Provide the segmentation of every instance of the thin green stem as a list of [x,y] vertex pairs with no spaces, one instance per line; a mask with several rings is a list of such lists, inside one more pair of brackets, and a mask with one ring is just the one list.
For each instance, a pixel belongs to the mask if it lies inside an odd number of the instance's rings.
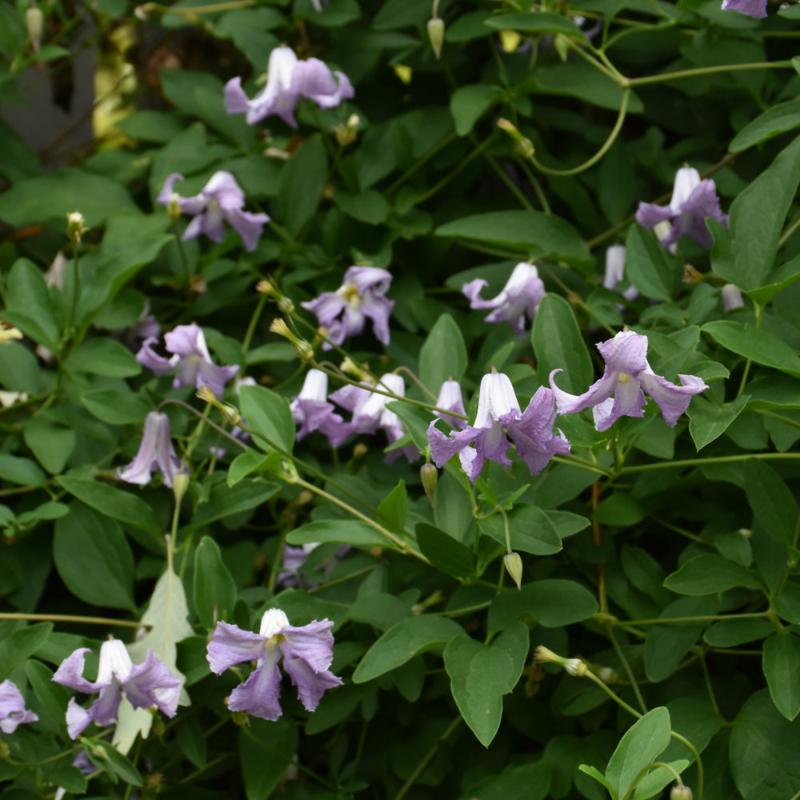
[[0,612],[0,620],[44,621],[93,625],[99,625],[111,627],[122,627],[131,628],[150,627],[136,621],[124,620],[95,616],[87,616],[59,614],[14,612]]
[[[743,371],[737,394],[737,398],[741,396],[745,389],[752,363],[751,359],[747,358]],[[764,306],[760,303],[756,302],[754,306],[755,316],[756,328],[761,328],[763,322],[764,310]]]
[[257,304],[250,319],[242,344],[242,351],[246,354],[250,347],[257,325],[268,299],[267,295],[260,294]]
[[713,622],[735,620],[768,618],[771,615],[769,611],[720,615],[707,615],[685,616],[652,618],[618,621],[611,624],[619,624],[639,626],[646,625],[673,624],[695,624],[707,622]]
[[423,203],[435,195],[442,189],[465,168],[474,160],[481,155],[486,148],[490,145],[494,138],[495,132],[493,131],[485,140],[469,153],[465,158],[461,159],[453,169],[432,187],[415,198],[415,202],[418,206]]
[[492,168],[498,177],[514,195],[523,207],[528,210],[533,210],[533,206],[514,182],[502,169],[494,158],[490,154],[486,153],[485,158]]
[[606,628],[607,634],[618,657],[623,666],[637,701],[643,713],[646,713],[648,709],[630,664],[618,642],[612,626],[607,623]]
[[617,474],[630,474],[675,468],[696,467],[706,465],[744,462],[751,459],[762,460],[795,460],[800,459],[800,453],[762,453],[748,454],[678,460],[670,462],[660,462],[642,465],[624,466],[619,470]]
[[428,162],[432,158],[448,145],[457,139],[457,135],[454,131],[431,148],[427,153],[422,156],[410,167],[397,178],[386,190],[386,194],[392,194],[398,189],[412,176]]
[[644,85],[656,84],[688,78],[699,77],[719,73],[728,73],[738,71],[747,71],[769,69],[793,69],[792,61],[787,60],[772,62],[762,62],[719,65],[687,69],[659,75],[646,76],[638,78],[628,78],[625,84],[620,84],[631,88]]
[[550,215],[552,210],[540,182],[528,163],[526,159],[518,156],[515,161],[525,174],[532,186],[539,202],[544,213]]
[[394,800],[402,800],[407,794],[414,784],[433,758],[441,745],[451,736],[461,722],[461,717],[457,715],[425,754],[401,788],[395,796]]
[[721,715],[715,694],[711,677],[707,665],[705,657],[705,653],[701,651],[699,659],[701,666],[707,691],[709,696],[712,707],[715,713],[719,716]]

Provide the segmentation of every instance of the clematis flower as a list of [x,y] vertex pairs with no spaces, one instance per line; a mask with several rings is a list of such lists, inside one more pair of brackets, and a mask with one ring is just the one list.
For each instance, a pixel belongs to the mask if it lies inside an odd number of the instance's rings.
[[297,435],[298,441],[314,431],[319,431],[328,438],[332,446],[337,447],[351,434],[350,426],[345,424],[341,416],[335,413],[333,404],[327,401],[328,383],[328,376],[320,370],[310,369],[307,374],[301,391],[292,402],[290,407],[295,424],[300,426]]
[[688,236],[703,247],[710,248],[713,242],[712,237],[705,224],[706,217],[710,217],[720,223],[728,225],[728,216],[722,212],[714,181],[710,179],[701,180],[698,170],[690,167],[682,167],[676,173],[671,201],[668,207],[650,203],[640,203],[635,219],[643,226],[651,229],[664,222],[669,223],[670,227],[668,232],[661,240],[664,246],[674,251],[678,240],[684,236]]
[[26,708],[24,698],[18,687],[11,680],[3,680],[0,684],[0,731],[7,734],[14,733],[18,725],[32,723],[38,721],[38,716]]
[[113,638],[104,642],[100,648],[98,672],[96,681],[92,682],[83,677],[85,656],[90,648],[79,648],[63,661],[53,676],[53,681],[84,694],[99,694],[98,698],[86,709],[77,704],[75,698],[71,698],[66,713],[67,730],[70,737],[74,740],[93,722],[104,727],[116,721],[120,703],[123,696],[136,708],[149,708],[154,706],[168,717],[173,717],[176,713],[182,681],[150,650],[142,663],[134,665],[123,642]]
[[266,87],[251,100],[242,89],[240,76],[233,78],[226,84],[224,92],[225,106],[229,114],[245,113],[247,124],[254,124],[271,115],[278,115],[289,127],[296,128],[295,109],[301,97],[309,98],[321,108],[333,108],[355,95],[352,85],[344,73],[332,70],[323,62],[315,58],[299,60],[291,48],[281,45],[272,50],[269,57]]
[[570,446],[563,434],[554,435],[555,410],[552,391],[541,386],[532,397],[525,411],[521,412],[511,381],[505,374],[493,372],[483,376],[480,386],[477,414],[473,425],[447,436],[437,429],[435,420],[429,425],[428,434],[432,461],[440,468],[454,456],[459,453],[461,466],[471,481],[475,481],[482,470],[486,459],[511,467],[508,451],[513,443],[519,456],[524,460],[532,474],[538,474],[555,454],[569,454]]
[[[460,384],[454,380],[450,379],[443,382],[435,404],[437,408],[453,412],[456,414],[466,415]],[[438,412],[434,412],[437,417],[449,423],[452,427],[463,428],[466,424],[465,420],[458,417]]]
[[[331,394],[331,399],[340,406],[352,412],[352,419],[349,425],[349,430],[354,433],[373,434],[382,429],[391,445],[405,436],[405,429],[401,420],[395,413],[385,407],[393,398],[384,394],[372,391],[370,387],[348,385]],[[377,384],[377,388],[403,398],[405,394],[405,385],[402,377],[395,374],[383,374]],[[392,462],[402,453],[410,462],[417,459],[419,454],[414,446],[408,445],[400,449],[392,451],[387,455],[387,461]]]
[[261,236],[263,227],[270,219],[268,215],[263,213],[254,214],[243,210],[245,202],[245,195],[232,174],[226,171],[217,171],[209,180],[198,195],[183,198],[174,191],[174,184],[183,180],[183,175],[175,172],[168,176],[158,197],[158,202],[169,207],[175,204],[181,213],[194,216],[182,235],[182,239],[187,240],[203,235],[215,242],[222,242],[224,235],[224,222],[228,223],[240,236],[247,251],[254,250]]
[[154,469],[162,474],[164,482],[168,487],[172,487],[175,475],[180,471],[180,463],[171,441],[170,422],[166,414],[154,410],[146,415],[141,443],[136,456],[127,466],[117,471],[117,478],[126,482],[139,485],[149,484]]
[[158,340],[154,337],[146,338],[136,356],[138,362],[158,375],[162,375],[177,371],[173,383],[174,388],[191,385],[199,389],[205,385],[218,397],[223,396],[225,384],[238,373],[238,365],[218,366],[211,359],[202,329],[195,324],[177,326],[164,337],[167,351],[172,354],[170,358],[163,357],[153,349]]
[[[605,259],[605,270],[603,282],[603,287],[610,291],[614,291],[619,284],[623,282],[625,274],[625,261],[626,249],[624,245],[615,244],[607,248]],[[630,301],[636,299],[639,293],[635,286],[631,285],[622,293],[624,298]]]
[[[289,545],[284,545],[282,555],[281,570],[277,576],[276,585],[280,587],[291,587],[302,586],[306,588],[312,588],[314,584],[306,580],[299,574],[301,569],[305,564],[310,554],[320,546],[320,542],[311,542],[298,547],[293,547]],[[349,552],[350,546],[342,545],[325,561],[323,569],[325,573],[329,572],[341,558]]]
[[487,283],[484,279],[477,278],[463,285],[462,292],[470,302],[470,308],[481,310],[489,309],[490,313],[485,317],[485,321],[492,323],[509,322],[517,335],[524,334],[527,319],[532,320],[545,293],[545,287],[539,276],[535,265],[525,262],[521,262],[516,265],[502,291],[492,300],[483,300],[480,295]]
[[291,625],[285,613],[278,608],[270,608],[262,616],[259,633],[246,631],[233,624],[218,622],[207,648],[207,659],[212,672],[220,674],[234,665],[248,661],[256,661],[256,667],[245,681],[234,689],[227,701],[228,708],[233,711],[243,711],[253,716],[272,721],[277,720],[282,714],[280,702],[280,661],[297,691],[299,700],[307,711],[315,711],[326,690],[342,684],[342,680],[329,671],[333,658],[332,620],[315,620],[304,626],[296,627]]
[[767,16],[767,0],[723,0],[722,6],[722,10],[728,10],[738,12],[754,18],[763,18]]
[[[320,325],[327,329],[327,337],[333,344],[341,345],[346,338],[360,334],[364,329],[367,319],[371,320],[375,337],[386,346],[390,343],[389,320],[395,303],[384,296],[392,283],[392,274],[381,268],[361,266],[351,266],[345,273],[342,286],[334,292],[324,292],[316,299],[302,303],[303,307],[315,314]],[[330,349],[331,345],[326,342],[322,349]]]
[[724,310],[729,312],[739,308],[743,308],[745,304],[743,298],[741,291],[735,284],[727,283],[721,289],[721,297]]
[[555,375],[563,370],[556,369],[551,372],[549,380],[560,414],[576,413],[592,406],[596,430],[607,431],[621,416],[640,417],[644,416],[645,392],[656,402],[666,423],[672,427],[687,409],[692,397],[708,388],[704,381],[697,376],[678,374],[681,384],[677,385],[654,373],[647,360],[648,341],[646,336],[630,331],[624,331],[597,346],[605,362],[604,375],[583,394],[578,396],[570,394],[558,388],[555,382]]

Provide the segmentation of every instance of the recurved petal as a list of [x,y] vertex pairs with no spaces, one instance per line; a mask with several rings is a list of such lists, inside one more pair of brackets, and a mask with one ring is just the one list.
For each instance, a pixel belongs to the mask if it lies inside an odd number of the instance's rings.
[[170,717],[175,716],[182,681],[155,654],[152,650],[148,650],[145,660],[140,664],[134,665],[129,678],[123,685],[125,695],[134,708],[148,708],[156,705],[161,712]]
[[298,697],[306,710],[311,712],[316,709],[323,695],[329,689],[341,685],[343,681],[328,670],[314,671],[304,659],[284,655],[284,669],[297,690]]
[[231,711],[243,711],[253,716],[271,721],[277,720],[282,714],[280,703],[280,672],[277,665],[277,650],[275,650],[250,674],[246,681],[236,687],[230,695],[227,705]]
[[663,418],[668,425],[673,427],[681,415],[686,411],[693,396],[702,392],[708,388],[704,381],[696,376],[678,374],[681,385],[677,385],[650,371],[649,371],[641,374],[639,378],[645,391],[650,395],[660,408]]
[[86,654],[90,652],[90,648],[78,648],[62,662],[52,677],[53,681],[79,692],[87,694],[94,693],[107,684],[99,682],[90,682],[83,677]]
[[334,639],[332,633],[333,622],[327,619],[313,621],[302,627],[289,626],[285,627],[282,632],[284,638],[280,645],[284,658],[302,659],[313,671],[320,672],[329,668],[333,659],[333,649]]
[[263,656],[266,637],[260,635],[250,631],[245,631],[235,625],[223,622],[218,622],[207,648],[207,659],[212,672],[219,674],[238,663],[257,660]]

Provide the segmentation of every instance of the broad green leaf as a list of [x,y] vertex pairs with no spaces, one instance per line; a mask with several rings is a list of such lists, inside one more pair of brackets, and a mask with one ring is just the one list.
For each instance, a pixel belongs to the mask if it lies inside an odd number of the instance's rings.
[[417,654],[446,646],[455,636],[464,636],[463,629],[457,623],[450,619],[433,615],[423,615],[412,617],[399,622],[384,633],[370,648],[361,660],[352,677],[354,683],[364,683],[374,679],[403,665]]
[[11,635],[7,635],[0,643],[0,682],[6,678],[17,669],[25,664],[27,660],[44,646],[53,630],[53,624],[48,621],[34,624],[25,625],[16,629]]
[[737,647],[746,643],[762,639],[775,631],[775,626],[765,619],[732,619],[716,623],[707,628],[703,635],[704,641],[713,647],[728,648]]
[[550,796],[551,772],[550,765],[542,759],[532,763],[504,766],[500,772],[489,776],[483,779],[470,790],[468,797],[483,800],[544,800]]
[[215,32],[221,37],[230,39],[247,58],[256,70],[263,70],[266,56],[278,43],[278,39],[268,31],[285,24],[286,20],[283,14],[275,9],[261,7],[259,8],[242,8],[227,12],[221,16],[215,26]]
[[738,587],[758,589],[762,586],[755,574],[736,563],[717,555],[708,554],[698,556],[684,563],[680,568],[665,579],[664,586],[674,592],[685,595],[698,596],[714,594]]
[[704,324],[701,329],[713,338],[722,347],[762,365],[774,368],[796,377],[800,377],[800,357],[794,348],[773,333],[748,323],[741,323],[730,320],[720,320]]
[[87,753],[88,758],[97,768],[117,777],[127,784],[138,787],[143,786],[143,779],[137,768],[116,745],[103,739],[94,740],[93,745],[103,751],[103,757],[98,756],[90,750]]
[[465,372],[468,364],[468,354],[460,328],[449,314],[442,314],[431,329],[420,351],[419,366],[420,379],[432,393],[437,394],[443,382],[449,379],[460,381]]
[[800,257],[795,257],[780,266],[769,277],[769,282],[760,287],[745,290],[748,296],[761,305],[765,305],[784,290],[800,279]]
[[117,389],[92,389],[81,394],[80,399],[83,406],[94,416],[103,422],[113,426],[134,425],[141,425],[152,407],[146,398],[139,394],[135,394],[129,390]]
[[793,721],[800,711],[800,639],[794,634],[787,631],[782,631],[775,634],[766,640],[763,647],[762,666],[772,700],[780,713],[789,721]]
[[664,788],[675,781],[675,773],[681,774],[689,764],[688,760],[683,759],[679,761],[668,762],[671,769],[664,767],[659,767],[650,771],[637,783],[632,800],[647,800],[661,793]]
[[584,391],[593,380],[593,367],[585,342],[570,304],[559,295],[547,293],[538,307],[531,334],[531,341],[538,364],[538,378],[546,386],[551,370],[558,368],[564,370],[555,377],[559,387],[568,392],[577,393]]
[[253,434],[256,442],[264,449],[278,448],[291,453],[293,447],[295,428],[288,402],[284,397],[273,391],[259,386],[242,386],[240,393],[240,406],[242,415]]
[[625,275],[642,294],[651,299],[667,301],[673,298],[680,276],[680,268],[677,261],[668,253],[650,232],[646,231],[639,225],[630,225],[625,247]]
[[670,715],[668,709],[662,706],[651,710],[641,718],[625,733],[611,757],[607,766],[605,776],[611,787],[613,796],[621,800],[625,799],[646,768],[655,762],[670,743]]
[[740,130],[730,143],[729,148],[730,152],[741,152],[755,145],[796,128],[800,126],[800,100],[791,100],[770,107]]
[[80,372],[110,377],[123,378],[135,376],[141,372],[141,365],[137,362],[133,353],[118,341],[108,338],[92,338],[82,343],[66,360],[65,365],[68,369],[74,372]]
[[390,492],[383,499],[377,507],[378,514],[385,520],[395,529],[401,531],[405,528],[409,507],[409,502],[405,482],[401,479]]
[[437,236],[463,239],[481,243],[498,245],[525,253],[532,259],[549,257],[578,266],[591,266],[592,260],[586,243],[574,227],[559,217],[534,211],[513,211],[491,212],[469,216],[442,225],[435,232]]
[[45,729],[50,733],[60,735],[63,730],[65,715],[69,694],[66,688],[52,681],[53,672],[40,662],[35,660],[29,660],[25,666],[26,675],[34,692],[38,704],[34,709],[39,717],[39,726]]
[[451,692],[462,717],[484,747],[488,747],[497,733],[501,722],[503,707],[503,695],[510,693],[518,682],[525,664],[529,648],[529,635],[527,626],[518,621],[502,632],[491,645],[482,644],[466,636],[459,636],[451,640],[444,651],[445,668],[450,678]]
[[561,34],[577,38],[581,36],[581,32],[574,22],[568,18],[554,13],[538,12],[520,12],[516,13],[494,15],[487,18],[484,24],[495,29],[506,30],[512,30],[527,33],[546,33]]
[[253,450],[248,449],[235,457],[229,466],[226,480],[228,487],[233,487],[247,476],[268,466],[271,462],[271,456],[265,456],[261,453]]
[[475,573],[475,559],[472,551],[463,544],[445,532],[426,523],[418,523],[416,527],[416,535],[420,550],[430,561],[435,568],[447,575],[458,578],[468,577]]
[[326,150],[321,136],[317,134],[307,139],[301,148],[295,152],[282,171],[277,203],[281,221],[292,235],[298,234],[314,214],[321,199],[327,178],[328,167]]
[[331,0],[320,8],[313,5],[311,0],[295,0],[294,11],[296,16],[306,20],[315,25],[323,27],[341,27],[360,18],[361,10],[356,0]]
[[389,203],[383,195],[373,190],[369,190],[356,194],[350,194],[340,191],[336,191],[333,197],[334,204],[348,216],[371,225],[377,225],[385,222],[391,210]]
[[193,595],[194,609],[202,625],[208,630],[215,626],[217,620],[230,618],[237,600],[236,584],[224,562],[218,545],[210,536],[203,536],[196,550],[194,558]]
[[787,545],[791,545],[795,539],[797,526],[800,522],[798,518],[798,506],[793,494],[774,468],[762,461],[753,459],[744,465],[745,487],[748,501],[753,511],[755,520],[767,535]]
[[638,501],[629,493],[616,491],[602,501],[595,510],[594,517],[601,524],[614,527],[627,527],[637,524],[646,516],[646,511]]
[[0,479],[23,486],[43,486],[47,481],[47,477],[36,463],[30,459],[3,453],[0,453]]
[[14,264],[8,276],[4,297],[6,307],[3,313],[4,318],[16,326],[27,336],[52,349],[56,348],[60,332],[60,326],[56,318],[49,291],[41,271],[37,266],[27,259],[18,259]]
[[390,30],[423,23],[430,15],[430,9],[427,0],[385,0],[371,23],[374,30]]
[[469,134],[480,117],[491,107],[501,94],[502,90],[496,86],[485,84],[472,84],[458,88],[450,97],[450,110],[454,120],[457,134],[462,137]]
[[273,722],[250,718],[248,725],[240,729],[238,740],[238,749],[241,766],[245,797],[249,800],[266,800],[272,793],[285,774],[296,754],[298,743],[297,725],[284,717]]
[[598,607],[596,598],[585,588],[576,582],[563,579],[540,579],[523,585],[521,590],[508,590],[500,593],[492,603],[489,615],[489,631],[501,630],[514,620],[528,618],[547,628],[558,628],[589,619],[597,613]]
[[75,430],[49,422],[45,417],[37,415],[28,422],[23,430],[23,435],[25,442],[45,469],[53,475],[61,472],[69,459],[75,447],[77,438]]
[[374,528],[362,522],[354,520],[318,520],[306,524],[290,532],[287,536],[287,542],[292,545],[298,545],[314,543],[325,543],[346,544],[362,548],[381,547],[393,547],[392,543]]
[[[555,554],[562,549],[561,535],[557,526],[547,512],[534,505],[519,505],[508,517],[511,550],[542,556]],[[505,547],[505,525],[501,514],[495,514],[480,522],[480,530]]]
[[[133,593],[134,563],[132,553],[121,527],[114,520],[102,517],[81,503],[71,503],[69,514],[56,522],[53,544],[53,553],[55,564],[61,578],[71,593],[82,600],[92,605],[130,610],[134,608]],[[87,565],[91,565],[91,573],[87,573]]]
[[689,430],[696,448],[699,451],[722,435],[745,409],[750,398],[749,395],[741,395],[729,403],[721,403],[702,397],[695,397],[686,411],[689,418]]
[[217,483],[211,491],[206,501],[198,506],[190,524],[193,529],[205,526],[215,521],[259,507],[277,493],[281,488],[279,484],[254,479],[239,482],[230,488],[226,482]]

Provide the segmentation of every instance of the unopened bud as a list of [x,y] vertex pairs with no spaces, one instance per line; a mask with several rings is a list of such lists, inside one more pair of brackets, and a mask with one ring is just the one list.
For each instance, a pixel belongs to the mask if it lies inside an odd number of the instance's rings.
[[[248,728],[250,725],[250,719],[248,713],[241,711],[235,711],[231,713],[231,719],[234,724],[241,728]],[[228,703],[228,697],[224,702]]]
[[506,554],[503,559],[504,566],[510,577],[511,577],[518,589],[521,589],[521,585],[523,574],[523,566],[521,556],[516,552],[513,551]]
[[354,113],[350,115],[346,123],[337,125],[334,130],[335,135],[338,145],[343,148],[348,146],[356,140],[360,123],[360,119],[359,115]]
[[0,761],[4,761],[10,759],[11,752],[9,746],[4,742],[0,740]]
[[287,150],[272,146],[265,148],[264,153],[265,157],[285,161],[291,160],[292,154]]
[[276,298],[280,296],[280,294],[274,282],[270,278],[266,278],[259,281],[256,285],[256,292],[267,295],[267,296]]
[[307,361],[313,358],[314,349],[310,343],[298,336],[289,328],[284,319],[280,318],[274,318],[269,328],[271,332],[284,337],[292,344],[301,360]]
[[514,146],[516,151],[525,158],[529,160],[533,158],[535,151],[534,145],[529,138],[525,137],[511,121],[505,118],[499,118],[496,123],[498,127],[509,135],[514,142]]
[[368,449],[367,445],[362,442],[358,442],[353,448],[353,458],[358,459],[362,458],[368,453]]
[[291,300],[291,299],[285,296],[280,296],[277,302],[277,305],[280,312],[284,314],[289,315],[293,313],[295,309],[294,303]]
[[554,40],[554,47],[562,62],[566,62],[569,53],[570,45],[568,38],[562,34],[557,34]]
[[393,68],[395,74],[403,84],[408,85],[411,83],[413,76],[413,71],[410,66],[402,64],[396,64]]
[[184,471],[180,471],[173,477],[173,493],[176,505],[180,506],[183,498],[189,486],[190,480],[190,475]]
[[81,242],[83,234],[90,229],[85,224],[85,220],[83,216],[79,211],[67,213],[67,235],[71,242],[76,246]]
[[438,481],[438,471],[434,465],[430,463],[424,463],[420,469],[420,479],[427,498],[431,505],[433,505]]
[[588,668],[586,664],[582,659],[573,658],[571,659],[567,659],[563,665],[565,671],[572,676],[577,677],[581,677],[586,674]]
[[687,786],[683,784],[678,784],[673,786],[670,793],[670,800],[692,800],[692,790]]
[[752,536],[752,530],[747,528],[740,528],[737,532],[742,538],[746,539],[750,539]]
[[89,748],[92,756],[100,761],[104,761],[108,759],[108,756],[106,751],[102,746],[98,745],[94,745]]
[[180,196],[175,192],[172,193],[166,206],[166,211],[168,216],[172,222],[176,222],[182,215],[182,211],[180,205]]
[[601,667],[596,672],[597,676],[607,685],[612,685],[618,683],[620,679],[618,673],[610,667]]
[[354,361],[350,357],[345,357],[340,366],[341,372],[347,375],[350,375],[362,381],[371,381],[371,376],[368,370]]
[[44,16],[42,11],[35,5],[28,8],[25,15],[26,25],[29,41],[34,52],[40,50],[44,26]]
[[559,655],[545,647],[540,645],[534,650],[534,659],[535,663],[550,663],[557,664],[563,668],[568,674],[578,677],[585,675],[588,670],[586,663],[582,659],[576,658],[565,658]]
[[8,343],[14,340],[19,340],[23,338],[23,334],[16,327],[8,325],[7,323],[0,322],[0,345]]
[[279,469],[281,479],[290,484],[296,483],[299,479],[299,474],[293,462],[287,459],[281,461]]
[[153,3],[146,3],[136,6],[134,9],[134,16],[141,21],[146,21],[153,7]]
[[445,23],[440,17],[434,16],[427,21],[427,31],[430,44],[436,59],[440,59],[444,43],[445,29]]
[[517,50],[521,42],[521,36],[516,31],[510,30],[503,30],[499,32],[500,46],[505,53],[511,54]]

